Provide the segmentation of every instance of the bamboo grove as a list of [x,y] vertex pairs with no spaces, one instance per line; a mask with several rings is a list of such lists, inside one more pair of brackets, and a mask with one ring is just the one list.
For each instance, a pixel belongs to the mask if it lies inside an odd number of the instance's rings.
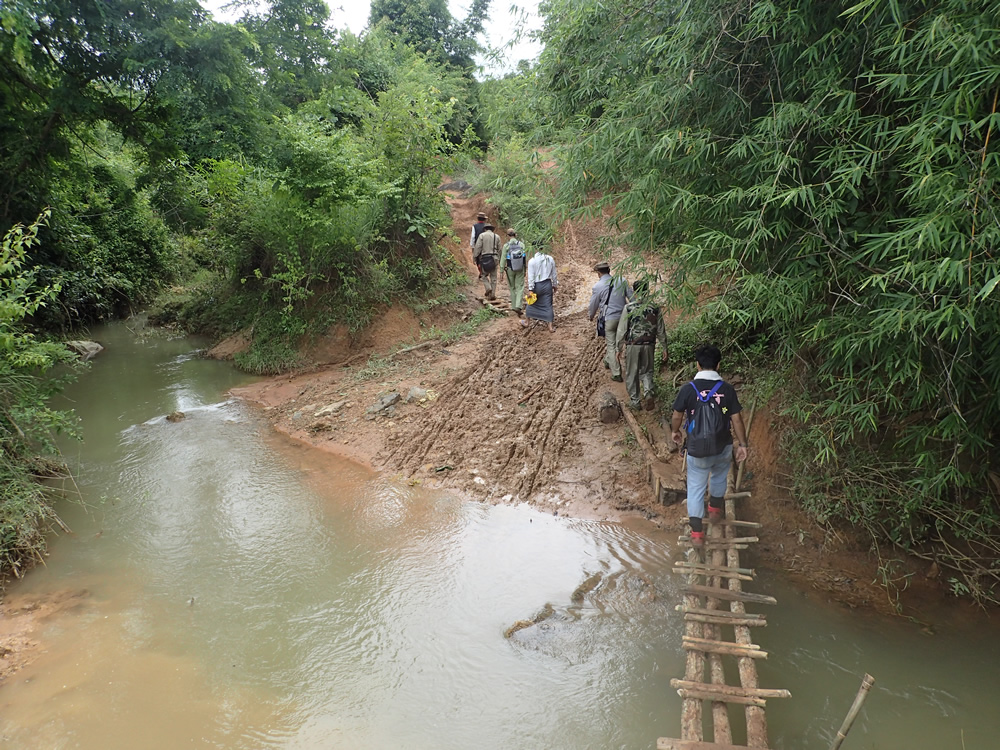
[[[181,278],[184,293],[161,297],[162,314],[217,333],[252,329],[254,341],[240,366],[271,373],[295,364],[295,342],[335,321],[359,328],[379,304],[422,294],[450,271],[435,242],[447,217],[436,180],[463,158],[487,148],[486,185],[514,212],[544,229],[543,202],[581,211],[611,207],[638,266],[654,257],[666,301],[691,311],[675,342],[710,336],[770,384],[768,407],[781,434],[796,497],[820,520],[863,528],[880,554],[895,546],[938,561],[955,593],[1000,601],[1000,475],[995,446],[1000,413],[999,200],[1000,4],[942,0],[541,0],[541,58],[501,78],[480,81],[472,74],[489,3],[477,0],[464,21],[451,18],[445,0],[376,0],[364,34],[334,30],[322,0],[278,0],[246,6],[238,23],[218,23],[194,0],[11,0],[0,5],[0,231],[6,238],[0,349],[10,368],[2,377],[23,387],[27,329],[61,329],[126,312]],[[4,407],[5,456],[27,449],[17,436],[34,416],[45,425],[44,399],[30,389]],[[538,189],[532,147],[553,147],[559,177]]]
[[861,2],[724,0],[644,3],[631,0],[548,0],[540,74],[551,94],[554,123],[566,143],[563,186],[571,199],[597,189],[615,206],[633,247],[658,252],[675,298],[697,304],[703,323],[731,343],[764,356],[758,364],[778,375],[770,403],[787,425],[785,446],[793,461],[796,493],[820,519],[844,519],[869,530],[877,547],[899,545],[947,566],[953,591],[1000,600],[1000,476],[995,447],[1000,416],[1000,296],[997,99],[1000,88],[1000,5],[987,3],[866,0]]

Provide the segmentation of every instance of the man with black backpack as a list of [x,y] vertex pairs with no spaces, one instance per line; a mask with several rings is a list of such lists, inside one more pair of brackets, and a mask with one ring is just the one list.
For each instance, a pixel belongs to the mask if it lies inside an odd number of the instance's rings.
[[625,354],[624,371],[626,388],[630,398],[630,408],[652,410],[654,405],[653,390],[653,377],[655,362],[655,344],[659,340],[662,353],[666,352],[667,341],[665,329],[659,308],[648,296],[648,283],[643,279],[637,279],[632,286],[635,297],[625,305],[618,326],[616,338],[619,350],[624,349]]
[[526,266],[526,257],[524,245],[517,237],[517,232],[513,229],[508,229],[509,240],[503,247],[500,262],[500,275],[506,278],[511,296],[511,307],[519,317],[522,313],[525,274]]
[[[742,408],[734,388],[723,380],[717,371],[722,356],[718,348],[709,345],[700,347],[694,352],[699,369],[693,380],[681,388],[673,404],[672,437],[679,446],[682,441],[681,424],[685,421],[687,446],[687,501],[692,545],[699,546],[704,544],[703,518],[705,509],[705,491],[709,491],[709,522],[715,522],[724,518],[724,497],[727,487],[727,479],[734,455],[738,463],[746,460],[748,449],[746,430],[741,415]],[[731,429],[736,433],[737,444],[734,451]]]

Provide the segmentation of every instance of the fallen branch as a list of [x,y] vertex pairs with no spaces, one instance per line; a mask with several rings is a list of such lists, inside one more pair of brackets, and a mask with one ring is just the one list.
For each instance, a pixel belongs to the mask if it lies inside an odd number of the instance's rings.
[[534,389],[530,392],[521,400],[518,403],[519,406],[525,404],[532,396],[536,394],[546,386],[543,384]]

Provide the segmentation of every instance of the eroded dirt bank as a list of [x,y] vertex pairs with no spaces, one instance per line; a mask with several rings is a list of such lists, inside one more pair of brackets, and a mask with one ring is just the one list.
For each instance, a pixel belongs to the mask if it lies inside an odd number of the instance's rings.
[[[557,329],[553,335],[540,326],[525,332],[512,316],[488,324],[475,335],[450,346],[430,345],[401,354],[373,380],[357,378],[365,357],[341,355],[348,365],[267,381],[239,391],[239,395],[261,404],[277,429],[322,450],[344,455],[412,482],[459,492],[470,499],[491,503],[527,503],[551,512],[585,518],[616,519],[636,514],[659,526],[682,528],[687,516],[683,504],[660,505],[646,481],[645,463],[624,422],[603,425],[598,417],[599,402],[607,391],[625,400],[624,385],[611,382],[602,364],[603,347],[586,315],[600,238],[609,233],[600,219],[580,224],[566,224],[554,250],[560,282],[555,301]],[[902,593],[889,593],[881,585],[885,562],[871,555],[865,545],[815,525],[783,488],[776,438],[766,406],[759,407],[749,435],[753,449],[745,471],[753,499],[741,502],[741,516],[765,523],[754,565],[781,570],[817,596],[893,614],[911,602],[910,612],[943,593],[939,582],[912,561],[895,561]],[[454,255],[470,272],[467,314],[481,305],[482,287],[475,280],[466,238],[477,211],[490,208],[481,199],[453,197]],[[679,455],[668,453],[667,415],[645,412],[636,416],[675,486],[683,486]],[[415,321],[405,336],[382,345],[413,346],[430,321]],[[370,411],[382,395],[400,393],[401,401],[380,414]],[[375,324],[376,331],[388,327],[403,314],[394,308]],[[411,387],[428,392],[407,402]]]
[[[603,425],[597,411],[605,391],[625,400],[624,385],[611,382],[601,362],[604,343],[586,317],[599,238],[607,233],[601,221],[565,226],[561,240],[553,249],[561,282],[555,300],[557,330],[553,335],[541,326],[525,332],[512,315],[487,324],[475,334],[447,345],[420,338],[429,327],[445,328],[481,307],[482,287],[475,279],[467,244],[468,230],[477,211],[487,207],[481,198],[452,198],[455,240],[449,244],[455,259],[471,273],[464,304],[420,317],[400,306],[388,310],[357,340],[337,328],[310,353],[319,364],[313,370],[262,381],[235,394],[260,405],[275,429],[318,449],[315,460],[322,461],[322,451],[339,454],[412,482],[451,491],[473,500],[490,503],[526,503],[560,515],[593,519],[645,518],[651,524],[681,531],[687,516],[683,504],[660,505],[645,479],[646,464],[623,421]],[[765,524],[752,566],[779,570],[798,582],[805,594],[893,614],[902,603],[904,612],[919,617],[925,605],[934,607],[944,594],[942,584],[926,568],[899,559],[893,570],[903,591],[900,598],[880,587],[880,560],[848,537],[816,526],[782,487],[776,439],[766,407],[758,408],[749,436],[753,448],[746,471],[753,499],[741,502],[740,515]],[[69,592],[45,599],[7,598],[0,607],[0,682],[33,658],[39,647],[33,634],[40,621],[86,602],[86,592]],[[636,416],[676,486],[681,486],[680,456],[669,453],[660,413],[644,412]],[[370,411],[381,397],[399,392],[399,402],[378,413]],[[238,337],[218,349],[229,354],[241,344]],[[388,353],[417,346],[387,359]]]

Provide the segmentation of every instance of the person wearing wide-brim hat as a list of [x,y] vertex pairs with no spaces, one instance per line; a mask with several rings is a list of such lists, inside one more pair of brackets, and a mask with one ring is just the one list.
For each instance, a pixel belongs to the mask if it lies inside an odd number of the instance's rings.
[[473,259],[480,271],[480,277],[483,282],[486,299],[490,300],[495,299],[495,291],[497,280],[497,267],[501,248],[500,239],[494,232],[495,227],[487,222],[475,243],[473,250]]
[[487,220],[487,215],[483,212],[479,212],[477,215],[477,219],[472,228],[472,232],[470,238],[470,249],[474,249],[477,240],[479,236],[485,228]]
[[614,280],[610,272],[610,264],[602,260],[592,267],[599,277],[592,289],[592,294],[588,309],[589,320],[594,320],[598,316],[597,335],[606,337],[606,350],[604,360],[605,367],[611,371],[612,381],[623,382],[623,377],[617,355],[618,344],[617,339],[618,324],[626,302],[632,298],[632,291],[627,281],[623,279]]
[[511,228],[507,230],[508,241],[503,247],[500,260],[500,277],[506,279],[510,293],[511,307],[519,317],[522,313],[524,288],[527,260],[524,244],[518,239],[516,230]]
[[[545,250],[544,246],[538,244],[530,253],[530,258],[527,265],[526,280],[526,286],[530,298],[531,294],[535,294],[535,301],[525,307],[525,315],[527,319],[542,321],[548,323],[549,330],[555,332],[554,317],[553,296],[558,287],[557,271],[554,260]],[[525,319],[521,326],[528,326]]]

